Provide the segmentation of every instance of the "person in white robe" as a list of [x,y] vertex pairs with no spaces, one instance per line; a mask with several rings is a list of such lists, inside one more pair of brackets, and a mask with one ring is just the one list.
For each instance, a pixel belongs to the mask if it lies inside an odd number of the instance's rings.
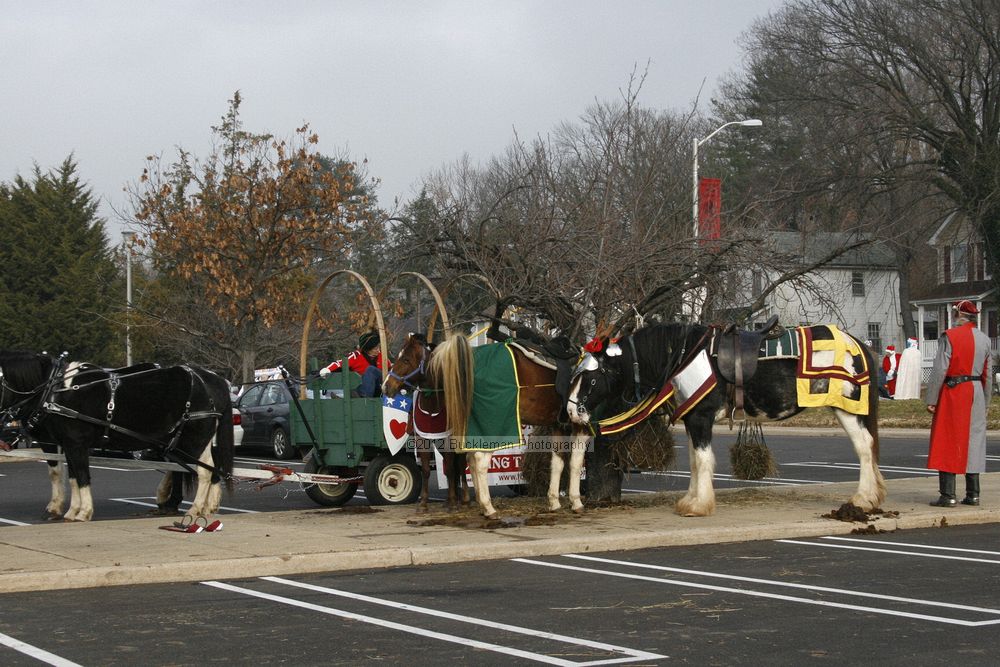
[[902,353],[898,364],[896,388],[894,398],[898,400],[919,399],[921,390],[921,354],[918,348],[918,341],[913,338],[908,338],[906,348]]

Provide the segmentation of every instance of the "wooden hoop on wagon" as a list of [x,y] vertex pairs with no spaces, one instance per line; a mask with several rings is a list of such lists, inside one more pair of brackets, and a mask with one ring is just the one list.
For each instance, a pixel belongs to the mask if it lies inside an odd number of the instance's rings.
[[[370,299],[380,341],[380,351],[383,360],[388,360],[387,334],[381,309],[376,294],[367,280],[360,274],[352,270],[345,269],[333,272],[322,281],[315,291],[308,308],[304,325],[300,351],[300,376],[305,377],[308,371],[307,366],[308,342],[309,333],[320,297],[331,280],[338,275],[345,274],[356,279],[363,287]],[[306,396],[306,387],[303,383],[300,387],[300,399],[304,400]]]
[[[501,295],[499,291],[484,275],[477,273],[466,273],[454,277],[447,283],[442,291],[444,296],[446,296],[454,284],[462,278],[477,278],[486,285],[486,286],[495,297],[499,299]],[[438,315],[438,308],[430,316],[428,331],[428,342],[432,342],[433,329],[436,323]],[[442,326],[446,333],[449,329],[446,315],[443,309],[443,304],[439,304],[442,314]]]
[[436,323],[437,313],[441,311],[442,327],[446,333],[450,326],[443,300],[441,295],[431,281],[422,273],[411,271],[406,271],[398,274],[391,279],[380,291],[378,295],[379,299],[383,299],[391,286],[401,277],[407,275],[414,276],[424,283],[434,299],[436,305],[429,322],[429,327],[427,333],[427,339],[430,343],[433,339],[433,328]]

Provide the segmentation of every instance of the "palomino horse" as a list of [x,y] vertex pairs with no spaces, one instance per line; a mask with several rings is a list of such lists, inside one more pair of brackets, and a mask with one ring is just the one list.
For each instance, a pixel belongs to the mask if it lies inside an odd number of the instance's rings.
[[[618,343],[601,340],[600,349],[583,358],[574,378],[568,403],[569,414],[578,424],[588,424],[594,409],[601,405],[604,414],[616,414],[652,395],[664,396],[669,383],[682,392],[671,418],[682,418],[688,437],[691,473],[689,490],[676,504],[677,513],[686,516],[709,516],[715,509],[713,482],[715,460],[711,445],[713,423],[725,413],[732,414],[736,385],[723,377],[713,338],[724,334],[716,327],[671,323],[646,326]],[[885,484],[878,466],[877,393],[871,384],[869,373],[878,364],[870,350],[856,339],[830,326],[796,328],[799,349],[783,356],[757,358],[760,337],[750,354],[756,367],[740,384],[746,415],[753,420],[781,420],[803,411],[802,402],[830,406],[852,443],[860,463],[859,485],[850,502],[866,512],[878,508],[885,497]]]
[[[474,362],[472,349],[464,336],[456,334],[430,351],[423,337],[410,335],[394,366],[394,373],[384,382],[383,392],[392,397],[403,387],[403,379],[416,371],[423,362],[428,368],[428,374],[440,379],[451,438],[460,448],[465,441],[468,421],[472,408]],[[565,428],[559,421],[563,405],[555,387],[556,371],[531,360],[516,347],[512,347],[518,383],[518,410],[521,424]],[[568,497],[573,511],[579,513],[584,508],[580,496],[580,477],[589,431],[588,427],[573,427],[569,461]],[[477,501],[484,516],[489,519],[496,519],[497,513],[491,502],[487,477],[491,454],[487,451],[465,450],[471,457],[471,468]],[[559,485],[565,463],[556,447],[552,450],[548,497],[550,511],[560,510]]]
[[[62,359],[43,354],[0,352],[0,412],[6,420],[19,419],[48,454],[63,449],[70,480],[71,500],[63,519],[88,522],[94,513],[90,485],[89,450],[97,448],[129,451],[154,448],[170,460],[197,466],[198,488],[188,516],[207,517],[218,510],[223,479],[231,487],[234,452],[231,399],[225,379],[205,369],[183,366],[160,368],[150,363],[114,371],[76,362],[65,364]],[[60,465],[52,461],[49,468],[53,494],[46,513],[54,519],[61,515],[65,499]],[[161,486],[159,500],[165,500],[167,483]]]
[[[411,333],[406,344],[399,354],[383,385],[383,393],[392,397],[405,388],[413,392],[413,411],[429,414],[428,420],[444,413],[443,387],[440,378],[430,372],[429,364],[430,354],[433,347],[421,333]],[[469,505],[469,492],[465,471],[467,460],[465,452],[456,452],[452,447],[443,447],[442,455],[448,487],[447,503],[449,510],[457,509],[459,502],[458,490],[461,489],[461,505]],[[422,447],[417,453],[421,463],[422,481],[420,504],[422,510],[428,510],[431,450]],[[404,369],[401,376],[399,369]],[[414,420],[419,419],[415,413]]]

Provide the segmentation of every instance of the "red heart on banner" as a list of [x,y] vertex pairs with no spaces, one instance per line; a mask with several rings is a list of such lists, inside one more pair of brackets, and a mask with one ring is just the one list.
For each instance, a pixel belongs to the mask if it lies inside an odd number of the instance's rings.
[[405,435],[407,428],[407,423],[399,420],[392,419],[389,423],[390,431],[395,438],[398,439]]

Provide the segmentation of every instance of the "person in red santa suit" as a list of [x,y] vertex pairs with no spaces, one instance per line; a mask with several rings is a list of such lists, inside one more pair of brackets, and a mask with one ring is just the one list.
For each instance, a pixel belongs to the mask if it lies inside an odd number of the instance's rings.
[[885,386],[890,398],[895,395],[895,390],[898,366],[901,354],[896,352],[894,345],[890,345],[886,347],[885,354],[882,361],[882,369],[885,374]]
[[[361,383],[357,389],[359,397],[375,397],[379,395],[382,381],[382,370],[385,365],[379,350],[380,338],[378,333],[373,331],[362,334],[359,338],[357,348],[347,356],[348,368],[361,376]],[[320,376],[325,378],[329,373],[340,371],[342,367],[342,360],[337,360],[320,370]]]

